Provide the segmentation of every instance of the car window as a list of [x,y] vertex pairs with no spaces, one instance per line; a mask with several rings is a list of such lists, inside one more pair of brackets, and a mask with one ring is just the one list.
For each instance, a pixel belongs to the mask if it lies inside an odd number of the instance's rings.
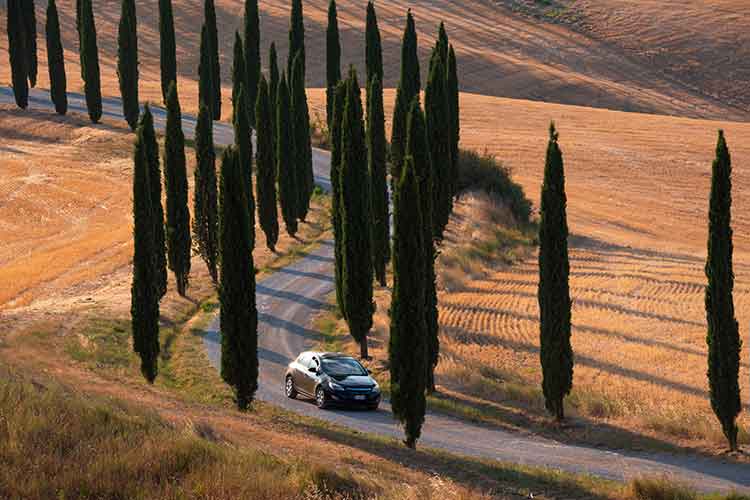
[[311,359],[311,355],[308,353],[303,353],[298,357],[297,362],[306,368],[310,366]]
[[325,373],[332,376],[358,376],[367,375],[367,371],[362,366],[362,365],[352,358],[324,358],[322,368]]

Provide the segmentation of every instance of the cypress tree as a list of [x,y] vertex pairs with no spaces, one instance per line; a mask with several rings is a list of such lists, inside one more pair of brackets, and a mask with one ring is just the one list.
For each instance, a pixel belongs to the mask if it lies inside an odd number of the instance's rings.
[[181,112],[176,84],[172,82],[168,95],[167,104],[167,115],[165,136],[164,178],[166,193],[167,223],[167,243],[168,265],[175,275],[178,293],[184,297],[188,284],[191,262],[190,214],[188,208],[188,187],[186,167],[185,143],[182,125]]
[[560,422],[564,417],[563,399],[572,389],[573,365],[573,354],[570,341],[571,331],[571,302],[569,288],[568,231],[566,212],[566,201],[563,159],[558,143],[558,136],[553,123],[550,127],[550,138],[547,151],[543,187],[542,185],[539,231],[539,274],[538,297],[540,312],[540,355],[543,377],[543,391],[547,410]]
[[219,240],[220,248],[220,285],[219,289],[221,334],[222,340],[221,376],[234,390],[237,405],[240,410],[246,410],[253,399],[258,383],[257,322],[257,311],[255,297],[255,273],[252,253],[253,249],[250,233],[250,220],[244,186],[244,175],[241,169],[238,152],[235,147],[231,146],[222,153],[221,165],[220,190],[221,195]]
[[[458,167],[459,155],[460,129],[459,87],[458,82],[456,57],[452,44],[448,53],[447,76],[447,90],[451,120],[451,140],[450,142],[451,148],[452,170],[451,175],[452,179],[458,179],[459,171]],[[454,190],[453,195],[455,195],[456,184],[454,183],[453,188]]]
[[341,79],[340,61],[341,57],[341,48],[338,27],[336,3],[335,0],[330,0],[328,10],[328,21],[326,37],[326,44],[327,56],[326,61],[327,77],[326,100],[326,122],[330,131],[335,95],[335,88],[337,84]]
[[252,144],[251,131],[248,116],[246,112],[248,108],[244,89],[244,85],[240,83],[239,91],[233,112],[234,116],[234,135],[238,158],[238,166],[243,174],[244,180],[245,199],[248,201],[248,215],[251,225],[250,231],[251,243],[254,248],[255,209],[254,202],[252,178]]
[[433,235],[440,242],[452,211],[455,178],[452,173],[451,140],[452,129],[448,98],[446,92],[445,68],[439,53],[440,47],[436,46],[432,55],[430,75],[425,90],[425,107],[428,141],[431,153],[435,178],[433,185]]
[[343,271],[343,263],[341,217],[341,193],[340,172],[342,151],[341,136],[341,128],[347,89],[347,82],[341,80],[337,85],[335,90],[332,123],[329,130],[331,146],[330,178],[332,189],[331,212],[335,246],[335,283],[337,304],[343,317],[346,317],[345,305],[343,297],[343,285],[342,281]]
[[301,52],[302,66],[302,73],[304,78],[305,72],[305,57],[304,28],[302,4],[302,0],[292,0],[292,4],[289,35],[289,48],[286,74],[288,79],[292,80],[294,59]]
[[136,128],[140,112],[138,96],[138,54],[136,20],[136,9],[134,0],[122,0],[121,7],[121,15],[118,30],[118,54],[117,69],[123,109],[123,114],[132,131]]
[[426,408],[425,389],[426,362],[425,325],[425,294],[423,278],[424,258],[423,240],[413,236],[424,231],[425,224],[422,219],[419,184],[412,157],[406,156],[401,178],[397,183],[394,200],[394,223],[393,266],[394,280],[390,316],[389,358],[392,409],[395,416],[404,424],[406,438],[404,442],[409,448],[415,448],[417,440],[420,436]]
[[154,241],[156,269],[154,276],[154,286],[158,293],[159,298],[163,297],[167,290],[167,265],[165,241],[164,218],[162,203],[161,176],[161,170],[159,156],[159,147],[153,125],[153,117],[146,103],[141,120],[141,126],[143,126],[143,136],[146,157],[149,167],[150,178],[149,185],[151,190],[152,212],[152,218],[154,225]]
[[[275,46],[275,42],[272,42],[269,51],[269,94],[272,112],[272,116],[275,124],[276,117],[277,97],[277,92],[279,84],[279,76],[277,52]],[[276,124],[273,128],[273,133],[276,134]]]
[[436,48],[445,69],[448,63],[448,59],[449,43],[447,34],[444,23],[442,20],[439,26],[438,38],[436,42]]
[[407,16],[407,21],[403,39],[401,57],[401,74],[397,91],[393,117],[391,147],[391,158],[392,168],[391,177],[394,184],[400,177],[400,170],[403,159],[407,136],[406,129],[406,123],[410,107],[414,97],[418,95],[421,87],[419,64],[417,49],[417,38],[413,16],[409,10]]
[[720,422],[731,451],[738,450],[736,419],[742,408],[740,398],[739,377],[741,342],[734,310],[733,295],[734,280],[733,265],[733,248],[731,222],[731,159],[723,133],[720,129],[716,151],[716,157],[713,163],[709,211],[709,225],[708,250],[705,271],[708,282],[705,293],[705,304],[708,328],[707,338],[708,350],[708,374],[711,404],[713,410]]
[[205,24],[207,31],[207,39],[210,58],[212,89],[213,94],[212,111],[214,120],[220,120],[221,116],[221,83],[220,64],[218,42],[218,36],[215,7],[214,0],[205,0],[204,9]]
[[59,18],[55,2],[55,0],[49,0],[48,5],[46,19],[46,34],[48,66],[50,82],[50,94],[57,113],[61,115],[65,115],[67,111],[67,88],[63,50],[60,33]]
[[298,201],[294,145],[294,128],[292,120],[289,90],[286,80],[286,75],[282,74],[277,91],[276,120],[276,156],[277,166],[276,171],[280,206],[287,233],[294,238],[297,231],[297,199]]
[[172,81],[177,81],[176,64],[176,48],[174,23],[172,5],[171,0],[159,0],[159,17],[160,39],[160,64],[162,93],[163,101],[167,101],[169,86]]
[[299,52],[295,58],[291,83],[291,104],[293,116],[295,162],[297,170],[296,176],[298,197],[297,208],[299,221],[305,221],[309,209],[311,196],[314,188],[314,176],[312,164],[312,149],[311,144],[309,111],[304,83],[303,62]]
[[210,275],[214,283],[218,283],[217,263],[218,253],[218,196],[212,128],[213,126],[211,113],[205,103],[201,101],[195,131],[195,143],[196,165],[194,175],[195,181],[193,233],[198,253],[206,264]]
[[199,104],[205,104],[209,110],[213,120],[214,114],[212,109],[214,105],[214,98],[212,72],[210,49],[208,38],[208,33],[205,23],[201,29],[200,50],[200,60],[198,72],[199,74]]
[[91,0],[80,0],[81,9],[80,44],[80,53],[81,67],[84,84],[84,90],[89,117],[93,123],[98,123],[101,118],[102,112],[102,103],[100,79],[100,71],[98,54],[97,39],[94,17]]
[[18,107],[26,109],[28,105],[28,75],[26,49],[27,40],[26,39],[23,18],[22,0],[8,0],[7,5],[7,18],[8,46],[12,77],[12,82],[15,101]]
[[[232,121],[234,122],[237,109],[237,97],[241,87],[247,89],[247,74],[245,64],[245,59],[242,39],[240,37],[239,32],[235,31],[232,71],[232,81],[233,85],[232,90],[232,98],[233,110]],[[249,114],[249,109],[242,111]]]
[[366,28],[366,64],[368,88],[371,81],[376,77],[381,83],[382,88],[383,76],[383,68],[382,53],[381,38],[378,26],[376,13],[373,1],[369,0],[367,5]]
[[24,30],[26,41],[25,47],[26,51],[27,67],[29,86],[33,88],[36,84],[38,69],[37,44],[36,21],[34,0],[24,0],[24,8],[22,16],[24,25]]
[[347,84],[347,91],[341,127],[341,141],[340,187],[341,235],[343,260],[342,287],[342,294],[345,306],[346,318],[351,334],[360,346],[361,358],[368,359],[367,335],[372,326],[372,317],[374,312],[373,293],[373,269],[369,226],[371,222],[370,205],[370,183],[367,168],[367,152],[365,142],[362,104],[356,72],[352,66]]
[[390,237],[387,174],[387,150],[382,89],[379,77],[375,75],[368,88],[367,140],[368,168],[371,181],[371,213],[372,217],[371,232],[373,267],[376,278],[382,287],[386,285],[386,267],[390,258]]
[[131,313],[133,344],[134,351],[139,354],[141,361],[141,372],[149,383],[153,383],[157,375],[159,348],[159,294],[154,284],[157,271],[153,211],[151,196],[148,137],[153,136],[153,123],[149,118],[145,111],[137,130],[134,151],[133,194],[134,247],[133,266],[133,275],[131,289]]
[[275,252],[275,246],[278,240],[279,230],[276,195],[276,169],[273,128],[274,123],[268,87],[265,77],[261,74],[257,95],[255,110],[257,131],[256,136],[257,203],[259,223],[266,237],[266,244],[270,251]]
[[244,28],[244,44],[245,66],[247,74],[246,86],[248,97],[250,123],[252,127],[256,126],[254,108],[257,98],[258,86],[261,73],[260,44],[260,24],[259,17],[258,0],[246,0],[245,5]]

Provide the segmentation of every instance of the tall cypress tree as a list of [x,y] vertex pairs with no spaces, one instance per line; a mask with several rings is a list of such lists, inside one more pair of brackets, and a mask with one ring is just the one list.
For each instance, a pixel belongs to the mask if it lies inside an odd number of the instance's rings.
[[97,37],[92,6],[92,0],[80,0],[81,10],[80,43],[80,53],[81,67],[84,84],[84,90],[89,117],[93,123],[98,123],[102,114],[102,102],[100,78],[100,71],[97,42]]
[[257,129],[256,136],[257,204],[259,223],[265,235],[267,246],[273,253],[279,236],[279,228],[277,211],[276,188],[276,169],[273,128],[274,122],[268,87],[265,77],[261,75],[258,88],[255,110],[256,117],[255,121]]
[[57,113],[61,115],[65,115],[67,111],[67,93],[66,89],[67,85],[64,64],[64,56],[60,33],[59,18],[56,5],[54,0],[49,0],[48,5],[46,19],[46,34],[48,66],[50,82],[50,95],[55,107]]
[[244,182],[245,198],[248,203],[248,215],[251,226],[250,230],[251,242],[254,248],[255,242],[255,206],[253,193],[252,172],[252,139],[248,116],[246,112],[247,108],[246,95],[244,89],[244,84],[240,83],[239,92],[235,103],[234,118],[234,136],[238,157],[238,164],[243,174]]
[[221,116],[221,81],[217,26],[214,0],[205,0],[204,11],[205,24],[207,31],[207,39],[210,58],[212,88],[213,94],[212,111],[214,120],[220,120]]
[[571,332],[571,302],[569,289],[568,229],[567,222],[564,171],[562,153],[558,144],[558,134],[551,123],[541,198],[539,236],[539,274],[538,297],[540,313],[540,355],[543,378],[543,390],[546,408],[560,422],[564,417],[563,399],[572,389],[573,367],[573,354],[570,340]]
[[[245,58],[243,44],[238,31],[236,31],[235,35],[233,55],[232,74],[232,98],[233,110],[232,121],[235,122],[235,114],[237,110],[237,97],[241,87],[247,89],[247,74],[245,64]],[[249,109],[243,111],[245,114],[249,113]]]
[[372,317],[374,312],[373,293],[373,274],[369,226],[371,222],[370,205],[369,181],[362,106],[356,72],[352,66],[349,74],[346,99],[341,126],[341,157],[340,176],[342,255],[343,253],[342,294],[345,305],[346,318],[351,334],[360,346],[361,358],[368,359],[367,337],[372,325]]
[[145,111],[137,130],[134,149],[133,190],[134,251],[133,262],[133,273],[131,289],[131,318],[134,351],[141,357],[141,372],[149,383],[153,383],[158,372],[159,337],[159,294],[154,284],[157,271],[153,211],[153,204],[151,198],[151,182],[149,168],[149,137],[154,135],[153,123]]
[[118,53],[117,70],[123,109],[123,114],[132,131],[136,128],[140,112],[138,96],[138,53],[136,19],[136,9],[134,0],[122,0],[121,7],[121,15],[118,30]]
[[341,79],[341,71],[340,67],[341,51],[339,32],[338,27],[336,3],[335,0],[330,0],[328,10],[328,22],[326,36],[326,49],[327,53],[326,62],[327,85],[326,92],[326,122],[330,131],[335,95],[335,88],[337,84]]
[[341,129],[347,90],[347,81],[340,81],[335,88],[332,123],[329,129],[331,148],[330,178],[332,189],[331,211],[333,232],[334,232],[335,278],[336,300],[342,316],[346,319],[345,303],[343,297],[343,285],[342,281],[343,271],[343,262],[341,218],[341,191],[340,172],[342,151],[341,134]]
[[394,183],[400,178],[400,170],[403,159],[407,136],[406,129],[406,123],[410,107],[414,97],[418,95],[421,87],[419,63],[417,51],[417,38],[413,16],[409,10],[407,16],[407,21],[402,43],[401,60],[401,74],[397,91],[393,117],[391,147],[391,157],[392,169],[391,176]]
[[436,49],[437,49],[444,68],[446,68],[448,63],[448,59],[449,43],[447,34],[444,22],[441,21],[438,32],[438,37],[436,43]]
[[175,32],[172,5],[171,0],[159,0],[159,18],[160,40],[160,63],[161,79],[162,97],[164,102],[166,102],[170,83],[177,80],[176,65],[176,51]]
[[239,410],[247,409],[253,399],[258,383],[257,320],[255,271],[253,262],[248,203],[243,185],[244,179],[237,149],[231,146],[222,153],[220,185],[220,227],[219,234],[221,271],[219,292],[222,345],[221,370],[222,379],[233,388]]
[[[447,90],[452,127],[451,130],[451,148],[452,170],[451,175],[453,179],[458,179],[459,172],[458,169],[459,153],[460,131],[460,120],[459,89],[456,57],[452,44],[448,53],[447,76]],[[455,195],[456,183],[454,183],[454,190],[453,195]]]
[[425,225],[421,216],[421,200],[419,184],[412,157],[407,156],[402,170],[402,177],[397,183],[394,200],[393,287],[390,317],[389,359],[392,409],[395,416],[404,424],[406,437],[404,444],[413,449],[420,435],[426,409],[425,388],[426,365],[425,322],[425,294],[423,277],[424,257],[423,240],[413,235],[423,233]]
[[293,68],[294,72],[292,76],[291,102],[293,117],[295,162],[297,170],[297,186],[298,200],[297,204],[298,218],[304,222],[309,210],[311,196],[314,188],[314,176],[312,164],[312,149],[311,144],[309,111],[304,83],[303,63],[301,53],[298,53],[295,59]]
[[280,206],[287,233],[294,238],[298,228],[297,219],[298,212],[297,205],[298,200],[297,187],[297,170],[295,166],[294,139],[294,126],[292,119],[289,90],[286,80],[286,75],[282,73],[277,92],[276,117],[276,158],[277,164],[276,171]]
[[723,133],[720,129],[716,151],[716,156],[712,168],[712,178],[709,209],[709,224],[708,251],[705,271],[708,282],[705,293],[705,304],[708,328],[707,338],[708,350],[708,374],[711,404],[713,410],[720,422],[731,451],[738,450],[736,419],[742,408],[740,399],[739,376],[741,344],[737,321],[735,317],[733,298],[734,277],[733,268],[733,248],[731,222],[731,159]]
[[369,95],[370,85],[375,77],[380,82],[381,94],[380,98],[382,102],[383,67],[382,56],[381,38],[378,26],[374,3],[370,0],[367,5],[366,26],[366,60],[367,82],[368,96],[367,100],[368,106],[368,117],[370,112],[369,107],[371,99]]
[[164,216],[162,204],[161,171],[159,156],[159,147],[153,125],[153,117],[146,103],[140,124],[143,128],[143,138],[146,158],[148,163],[150,176],[149,185],[151,190],[152,218],[154,225],[154,241],[156,269],[154,276],[154,286],[158,293],[159,298],[163,297],[167,290],[167,265],[164,223]]
[[191,264],[191,249],[190,216],[188,208],[188,187],[186,167],[185,143],[182,125],[181,112],[176,84],[172,82],[168,95],[167,104],[167,115],[165,136],[164,178],[166,193],[167,225],[167,243],[168,267],[174,272],[178,293],[184,297],[188,284]]
[[245,0],[244,29],[244,44],[245,66],[247,74],[247,79],[246,86],[248,98],[250,121],[252,127],[256,127],[254,108],[257,98],[258,86],[261,73],[260,44],[260,24],[259,17],[258,0]]
[[213,123],[211,114],[205,103],[201,101],[195,131],[195,143],[196,165],[194,175],[195,181],[193,233],[198,253],[206,264],[213,282],[218,283],[217,261],[218,255],[218,197],[212,127]]
[[292,5],[290,21],[289,38],[289,48],[286,74],[288,79],[292,80],[294,59],[301,52],[302,64],[302,74],[305,75],[305,59],[304,26],[302,4],[302,0],[292,0]]
[[388,189],[387,180],[387,149],[382,89],[379,78],[376,74],[368,87],[367,141],[368,167],[371,183],[371,235],[373,258],[373,268],[377,279],[381,286],[386,286],[386,267],[390,258],[390,235]]
[[[278,60],[275,42],[272,42],[269,50],[269,95],[272,108],[272,116],[275,124],[276,118],[277,96],[277,92],[279,84],[279,79]],[[276,132],[276,125],[274,125],[273,129],[274,137]]]
[[214,102],[214,98],[212,72],[210,49],[210,44],[208,40],[208,31],[206,25],[204,24],[201,31],[200,48],[200,59],[198,71],[199,75],[199,104],[205,104],[209,110],[213,120],[214,114],[213,110]]
[[28,105],[28,74],[26,50],[27,43],[23,18],[23,13],[22,0],[8,0],[7,5],[7,18],[8,46],[15,102],[19,108],[26,109]]
[[26,40],[25,48],[26,52],[27,66],[29,85],[32,88],[36,86],[38,67],[37,44],[36,21],[34,0],[26,0],[22,3],[24,7],[23,12],[24,31]]

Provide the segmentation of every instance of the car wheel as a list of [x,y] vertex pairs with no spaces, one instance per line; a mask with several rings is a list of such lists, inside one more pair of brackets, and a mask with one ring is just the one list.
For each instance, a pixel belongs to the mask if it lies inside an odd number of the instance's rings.
[[316,389],[315,398],[316,406],[321,409],[325,409],[328,404],[325,392],[322,386],[320,386]]
[[291,376],[287,376],[286,378],[285,385],[285,392],[287,397],[292,399],[296,399],[297,393],[293,380]]

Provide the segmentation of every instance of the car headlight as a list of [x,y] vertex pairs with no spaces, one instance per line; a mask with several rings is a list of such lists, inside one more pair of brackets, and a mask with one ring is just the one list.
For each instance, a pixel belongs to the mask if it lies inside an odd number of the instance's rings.
[[343,386],[337,383],[330,381],[329,383],[329,387],[334,390],[341,391],[345,390]]
[[375,385],[373,387],[373,392],[380,392],[380,387],[376,380],[374,383]]

